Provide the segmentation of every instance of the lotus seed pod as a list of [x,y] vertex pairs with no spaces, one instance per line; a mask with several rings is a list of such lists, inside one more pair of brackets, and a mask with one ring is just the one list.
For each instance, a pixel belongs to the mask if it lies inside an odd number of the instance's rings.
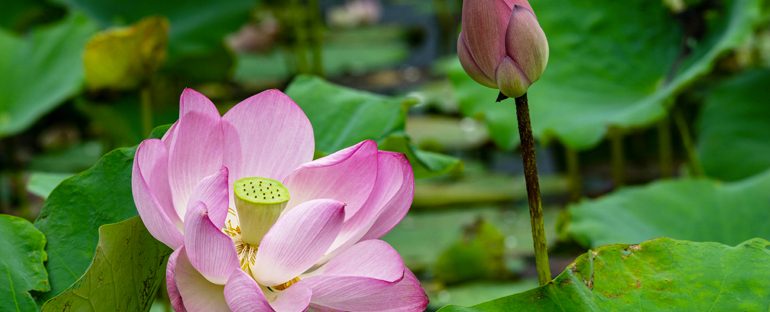
[[254,246],[258,246],[262,238],[277,220],[290,198],[288,190],[281,182],[271,179],[259,177],[250,177],[237,180],[234,184],[235,205],[240,223],[241,234],[241,238],[244,242]]
[[463,67],[470,77],[479,83],[488,87],[499,89],[503,95],[514,98],[524,95],[532,84],[539,79],[546,67],[549,52],[546,38],[529,3],[525,0],[464,0],[462,12],[462,23],[463,29],[458,40],[458,56]]

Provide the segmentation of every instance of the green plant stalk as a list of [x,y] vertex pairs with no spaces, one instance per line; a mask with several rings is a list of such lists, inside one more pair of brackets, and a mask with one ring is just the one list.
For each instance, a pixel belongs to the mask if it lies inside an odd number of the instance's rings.
[[667,117],[658,122],[658,139],[661,176],[664,177],[672,177],[674,169],[673,159],[672,138],[670,123],[670,119]]
[[311,16],[310,30],[312,35],[311,35],[313,70],[314,74],[323,77],[324,75],[323,52],[324,31],[323,18],[320,5],[319,0],[310,0]]
[[617,128],[612,128],[609,133],[609,137],[611,148],[611,168],[612,178],[616,188],[625,185],[625,156],[623,144],[623,131]]
[[140,94],[142,124],[143,134],[148,136],[152,131],[153,127],[153,123],[152,100],[151,89],[149,83],[144,85],[141,89]]
[[688,157],[688,164],[691,176],[698,177],[705,176],[698,156],[693,141],[686,119],[680,110],[675,110],[673,115],[675,123]]
[[527,95],[526,94],[515,99],[518,122],[518,126],[521,143],[521,150],[523,161],[531,224],[533,241],[535,252],[536,268],[540,285],[545,285],[551,281],[551,275],[548,257],[543,215],[542,203],[539,185],[534,139],[531,126]]
[[566,146],[565,149],[565,154],[567,166],[569,189],[570,201],[575,202],[579,200],[582,196],[582,179],[580,171],[579,156],[578,152],[574,149],[570,147]]
[[305,74],[310,72],[307,56],[308,56],[308,49],[306,45],[306,41],[305,20],[304,16],[305,12],[298,0],[291,0],[289,3],[290,10],[289,10],[291,18],[289,20],[290,22],[288,26],[292,29],[294,39],[292,43],[298,72]]

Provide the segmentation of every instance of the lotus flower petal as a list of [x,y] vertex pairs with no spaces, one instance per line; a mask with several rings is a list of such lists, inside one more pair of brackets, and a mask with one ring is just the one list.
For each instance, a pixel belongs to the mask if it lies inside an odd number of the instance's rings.
[[175,275],[175,269],[178,257],[180,253],[184,252],[184,248],[179,248],[172,253],[169,257],[168,262],[166,268],[166,281],[169,299],[172,306],[175,311],[180,312],[184,312],[186,311],[184,307],[183,300],[176,284]]
[[195,205],[199,202],[204,203],[208,209],[208,216],[217,228],[223,228],[227,217],[229,204],[228,171],[226,167],[222,167],[219,171],[205,178],[197,185],[192,194],[189,201],[188,206]]
[[466,40],[461,32],[458,39],[457,45],[458,57],[463,68],[468,74],[472,78],[477,82],[485,86],[493,88],[497,88],[497,85],[492,77],[489,76],[481,69],[468,48]]
[[530,83],[537,81],[545,69],[548,59],[549,53],[547,39],[534,14],[531,10],[521,6],[515,6],[511,14],[510,20],[507,27],[506,42],[507,53],[524,73]]
[[189,312],[198,312],[227,311],[228,307],[224,297],[224,286],[212,283],[208,280],[195,269],[188,258],[187,253],[183,247],[178,255],[174,272],[174,276],[178,290],[183,299],[184,308]]
[[304,202],[281,216],[274,225],[265,235],[257,251],[255,262],[252,266],[253,275],[262,285],[271,286],[282,284],[293,279],[312,267],[323,255],[338,234],[344,218],[344,204],[335,200],[322,199]]
[[184,218],[189,199],[196,185],[204,178],[219,171],[222,166],[223,135],[219,118],[215,118],[192,111],[184,115],[176,126],[175,135],[169,153],[169,179],[175,207],[180,218]]
[[171,248],[178,248],[182,243],[181,222],[171,202],[171,196],[166,178],[168,156],[165,146],[159,139],[144,140],[137,149],[132,171],[132,194],[139,214],[148,231],[156,238]]
[[411,205],[414,184],[411,166],[403,154],[390,152],[379,152],[378,161],[377,175],[372,192],[365,204],[355,215],[345,222],[341,231],[331,248],[330,252],[338,248],[344,248],[354,244],[360,240],[370,231],[372,238],[378,238],[386,233],[403,218]]
[[230,237],[225,234],[210,220],[206,205],[202,202],[192,205],[185,219],[185,235],[184,239],[187,256],[193,267],[212,283],[224,285],[232,271],[240,268],[239,261],[234,245]]
[[400,164],[401,170],[397,171],[403,175],[401,185],[399,189],[381,209],[381,212],[373,223],[372,226],[362,239],[376,239],[381,237],[386,234],[396,226],[406,215],[411,206],[414,195],[414,177],[411,165],[403,154],[385,152],[381,152],[380,157],[385,157],[394,158]]
[[402,278],[405,266],[397,251],[391,247],[388,243],[380,240],[366,240],[358,243],[342,252],[320,268],[317,276],[352,276],[372,278],[388,282],[396,282]]
[[333,154],[302,165],[288,176],[284,183],[291,192],[291,199],[288,204],[287,209],[309,200],[321,198],[331,198],[345,203],[345,217],[346,221],[354,215],[364,204],[372,191],[377,174],[377,144],[373,141],[367,140]]
[[294,169],[303,163],[312,160],[314,152],[314,140],[312,126],[303,112],[288,96],[277,90],[268,90],[251,97],[241,102],[227,112],[223,117],[229,126],[225,126],[225,164],[231,171],[231,182],[243,177],[256,176],[282,180]]
[[224,295],[231,312],[272,312],[273,310],[259,286],[251,276],[241,270],[235,270],[228,279],[224,289]]
[[498,68],[496,77],[498,84],[501,93],[511,98],[516,98],[525,94],[531,83],[518,66],[510,57],[506,56],[503,60]]
[[488,77],[495,77],[495,72],[498,64],[505,55],[505,33],[510,15],[510,8],[505,1],[495,0],[471,0],[469,1],[463,1],[462,14],[462,30],[468,52],[476,62],[481,71]]

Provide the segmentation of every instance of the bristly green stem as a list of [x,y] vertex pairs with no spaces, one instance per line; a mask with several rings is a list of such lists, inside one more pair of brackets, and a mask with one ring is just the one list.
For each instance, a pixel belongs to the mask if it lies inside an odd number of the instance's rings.
[[668,116],[659,121],[658,124],[659,152],[661,176],[664,177],[672,177],[674,172],[673,153],[670,120]]
[[324,76],[323,53],[324,30],[323,19],[323,15],[319,1],[320,0],[310,0],[309,3],[311,17],[310,18],[311,22],[309,26],[311,34],[313,74],[320,76]]
[[611,169],[613,181],[616,188],[625,185],[625,156],[623,144],[623,133],[621,129],[617,128],[611,128],[609,131],[609,137],[611,148]]
[[542,203],[539,185],[534,139],[530,119],[527,95],[526,94],[515,99],[518,122],[518,126],[521,143],[521,150],[523,161],[526,185],[531,222],[532,233],[535,252],[536,268],[540,285],[545,285],[551,281],[550,265],[548,258],[546,239],[544,225]]
[[691,176],[698,177],[704,176],[704,172],[699,159],[687,122],[681,110],[675,110],[673,115],[676,126],[680,134],[682,142],[686,151],[688,158],[688,163]]
[[582,196],[582,180],[580,172],[579,154],[575,149],[565,145],[565,150],[569,185],[570,201],[575,202],[579,200]]

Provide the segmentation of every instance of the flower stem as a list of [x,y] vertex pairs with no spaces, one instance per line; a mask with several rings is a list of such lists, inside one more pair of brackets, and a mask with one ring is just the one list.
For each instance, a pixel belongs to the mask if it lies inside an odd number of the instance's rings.
[[667,116],[658,122],[658,129],[660,168],[662,177],[672,177],[674,171],[671,128],[670,125],[670,119]]
[[573,148],[566,146],[565,149],[567,168],[569,187],[570,202],[575,202],[579,200],[582,196],[582,184],[580,171],[579,156],[578,152]]
[[700,163],[687,122],[683,113],[679,110],[674,110],[674,121],[679,132],[688,157],[688,163],[690,171],[690,175],[696,177],[700,177],[704,175],[704,172]]
[[310,0],[309,3],[311,17],[310,27],[311,36],[313,68],[313,74],[320,76],[324,76],[323,51],[324,32],[323,17],[323,13],[320,5],[319,0]]
[[544,285],[551,281],[550,267],[548,258],[541,197],[539,186],[534,140],[530,120],[527,95],[526,94],[515,99],[516,105],[519,132],[521,143],[521,150],[523,161],[526,185],[531,222],[533,240],[535,252],[536,268],[540,285]]
[[625,185],[625,157],[623,143],[623,134],[621,130],[617,128],[611,128],[609,132],[609,137],[611,148],[611,169],[613,181],[616,188]]

